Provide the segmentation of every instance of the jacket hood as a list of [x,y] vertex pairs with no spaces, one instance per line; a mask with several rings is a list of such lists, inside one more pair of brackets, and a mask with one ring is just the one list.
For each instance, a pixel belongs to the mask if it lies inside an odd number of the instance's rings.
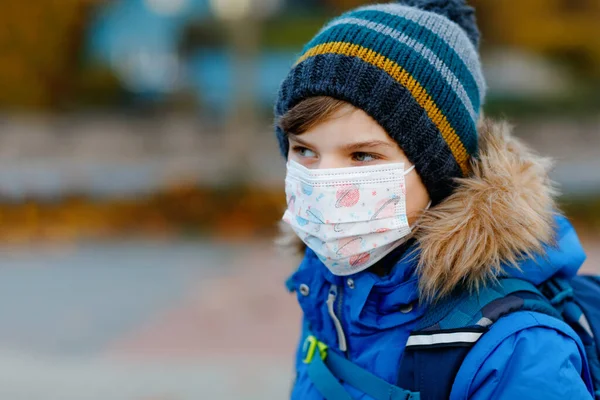
[[573,276],[586,258],[572,226],[558,213],[554,198],[557,192],[547,175],[551,165],[550,160],[535,154],[511,134],[511,128],[507,123],[484,120],[479,125],[480,156],[471,163],[472,175],[467,178],[458,179],[456,189],[452,195],[422,216],[416,234],[420,256],[417,266],[421,298],[425,300],[435,300],[447,295],[459,286],[475,290],[502,275],[518,276],[538,284],[562,270],[564,275]]

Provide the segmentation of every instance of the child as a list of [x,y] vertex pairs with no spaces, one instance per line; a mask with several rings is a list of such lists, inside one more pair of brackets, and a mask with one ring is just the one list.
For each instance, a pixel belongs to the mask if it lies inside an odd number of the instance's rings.
[[484,120],[480,113],[486,89],[478,52],[479,35],[472,9],[459,0],[406,0],[396,3],[367,6],[349,12],[331,21],[313,38],[281,86],[275,110],[277,135],[282,153],[288,159],[286,183],[287,207],[283,220],[307,248],[301,265],[288,282],[288,288],[296,292],[304,317],[296,364],[296,378],[292,393],[293,399],[591,399],[593,389],[580,336],[538,301],[536,286],[556,277],[573,278],[586,257],[569,221],[555,212],[554,190],[547,176],[548,160],[538,157],[511,136],[508,125]]

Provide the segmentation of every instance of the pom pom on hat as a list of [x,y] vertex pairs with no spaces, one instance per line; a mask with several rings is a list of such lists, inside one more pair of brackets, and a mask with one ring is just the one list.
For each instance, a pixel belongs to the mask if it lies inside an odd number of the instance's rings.
[[480,34],[477,26],[474,8],[466,4],[465,0],[398,0],[397,3],[445,16],[460,26],[465,32],[477,49],[479,46]]

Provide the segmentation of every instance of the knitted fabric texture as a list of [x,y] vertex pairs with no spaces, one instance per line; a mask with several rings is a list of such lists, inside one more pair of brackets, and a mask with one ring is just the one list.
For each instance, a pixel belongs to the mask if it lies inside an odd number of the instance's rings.
[[[469,161],[478,151],[477,123],[486,90],[477,48],[479,36],[471,7],[466,6],[462,0],[405,0],[406,4],[396,3],[371,5],[350,11],[331,21],[304,47],[302,54],[281,85],[275,107],[276,120],[303,100],[315,96],[330,96],[350,103],[373,117],[400,146],[415,167],[427,189],[434,204],[438,203],[452,193],[456,178],[467,176],[470,170]],[[276,131],[282,154],[287,157],[288,143],[286,134],[276,123]]]

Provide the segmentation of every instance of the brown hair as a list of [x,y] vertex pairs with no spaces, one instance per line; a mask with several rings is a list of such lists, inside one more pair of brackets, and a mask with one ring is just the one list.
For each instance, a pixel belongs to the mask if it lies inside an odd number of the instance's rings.
[[[280,129],[287,135],[299,135],[311,129],[317,125],[327,120],[339,110],[348,105],[348,103],[328,96],[316,96],[304,100],[295,106],[286,113],[276,122]],[[289,225],[281,221],[279,225],[279,234],[276,240],[277,246],[284,251],[296,254],[302,254],[307,246],[298,238]]]
[[348,105],[346,102],[327,96],[318,96],[306,99],[295,106],[281,117],[278,119],[277,123],[281,130],[287,135],[299,135],[309,130],[320,123],[328,119],[339,110]]

